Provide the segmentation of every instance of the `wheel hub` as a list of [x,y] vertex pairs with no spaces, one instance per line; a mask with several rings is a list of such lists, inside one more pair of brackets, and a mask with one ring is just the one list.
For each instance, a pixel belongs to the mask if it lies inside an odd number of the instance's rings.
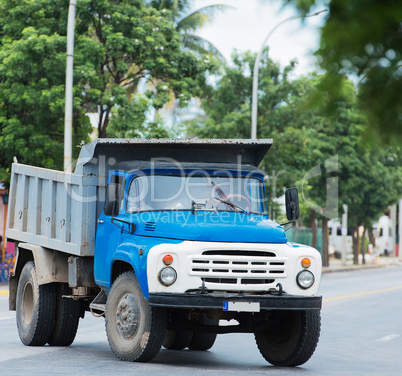
[[138,327],[139,315],[139,307],[137,302],[134,296],[130,294],[125,294],[120,300],[117,307],[116,316],[116,323],[117,329],[120,335],[125,338],[129,338],[133,336],[137,331]]

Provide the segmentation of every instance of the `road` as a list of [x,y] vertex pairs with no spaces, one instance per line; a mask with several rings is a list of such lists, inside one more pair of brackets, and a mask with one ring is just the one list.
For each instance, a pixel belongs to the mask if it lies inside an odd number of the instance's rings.
[[375,375],[400,376],[402,367],[402,267],[390,266],[385,268],[331,273],[324,273],[320,291],[324,299],[322,314],[322,328],[320,340],[315,354],[305,365],[293,369],[275,368],[266,363],[258,351],[252,335],[246,334],[228,334],[219,336],[213,348],[207,352],[173,351],[163,349],[151,363],[128,363],[117,360],[109,349],[104,330],[104,319],[94,318],[89,314],[81,321],[75,342],[69,348],[39,347],[24,347],[19,340],[15,322],[15,313],[7,311],[8,298],[0,294],[0,375],[65,375],[69,374],[86,375],[165,375],[169,374],[182,375],[215,375],[219,373],[223,375],[316,375]]

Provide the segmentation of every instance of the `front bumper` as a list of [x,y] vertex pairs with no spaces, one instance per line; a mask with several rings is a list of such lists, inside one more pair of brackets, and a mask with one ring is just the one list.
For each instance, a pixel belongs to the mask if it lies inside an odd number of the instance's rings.
[[156,307],[191,309],[213,309],[224,310],[225,302],[234,302],[259,303],[260,311],[277,310],[320,310],[322,306],[322,296],[297,296],[284,294],[279,296],[277,295],[240,295],[237,293],[207,293],[193,292],[195,293],[176,294],[162,293],[150,294],[149,299],[149,305]]
[[[230,243],[187,241],[178,244],[173,245],[163,243],[151,248],[148,253],[147,264],[148,287],[150,294],[185,294],[191,291],[200,290],[204,284],[207,291],[235,293],[241,291],[247,294],[258,294],[276,290],[279,282],[283,291],[292,296],[318,296],[321,272],[321,257],[318,251],[310,247],[304,246],[295,247],[288,244]],[[157,278],[161,269],[165,267],[162,258],[167,255],[173,256],[174,261],[170,266],[177,271],[177,279],[175,283],[169,286],[162,285]],[[315,282],[313,286],[306,290],[299,287],[296,280],[297,274],[304,269],[300,262],[307,257],[311,260],[310,271],[314,274]]]

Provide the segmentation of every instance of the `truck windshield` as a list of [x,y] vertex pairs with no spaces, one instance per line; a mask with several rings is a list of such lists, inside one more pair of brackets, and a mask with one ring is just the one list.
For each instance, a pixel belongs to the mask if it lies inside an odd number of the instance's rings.
[[133,179],[130,186],[127,204],[127,211],[131,213],[141,211],[178,210],[185,210],[238,211],[265,214],[265,199],[263,185],[262,181],[256,178],[251,177],[221,176],[183,176],[161,175],[143,175]]

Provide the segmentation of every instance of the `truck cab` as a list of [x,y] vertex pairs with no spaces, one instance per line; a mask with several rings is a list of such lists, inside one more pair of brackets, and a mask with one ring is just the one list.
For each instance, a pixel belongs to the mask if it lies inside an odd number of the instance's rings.
[[[143,163],[139,168],[127,172],[116,170],[110,172],[107,185],[105,207],[98,221],[95,250],[95,282],[109,291],[112,281],[114,262],[126,262],[133,266],[145,297],[168,293],[183,293],[202,289],[216,291],[235,291],[276,292],[278,282],[285,291],[298,295],[317,294],[319,283],[319,265],[313,265],[314,283],[308,290],[287,278],[289,269],[293,273],[303,270],[301,265],[297,271],[288,261],[295,249],[302,251],[299,245],[288,244],[283,227],[270,220],[267,211],[263,172],[252,166],[220,165],[202,164],[187,166],[168,165],[164,163],[151,166]],[[299,257],[315,256],[315,252],[309,247],[303,247],[304,254]],[[171,262],[167,267],[162,260],[167,256]]]

